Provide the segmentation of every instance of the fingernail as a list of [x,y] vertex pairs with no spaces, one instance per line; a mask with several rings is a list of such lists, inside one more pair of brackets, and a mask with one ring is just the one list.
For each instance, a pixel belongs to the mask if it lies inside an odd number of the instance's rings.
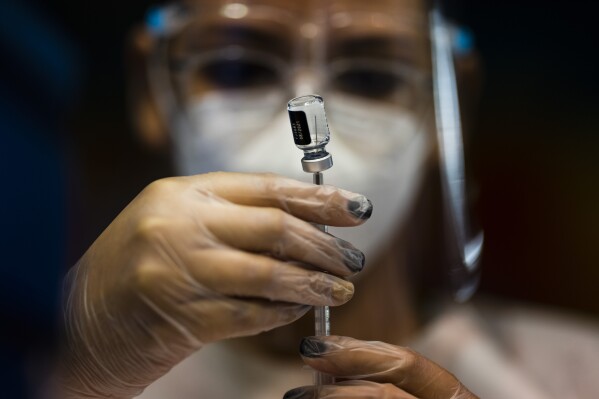
[[301,388],[296,388],[289,391],[285,393],[283,399],[309,399],[314,398],[314,395],[312,390],[308,390],[304,387],[299,387]]
[[370,218],[373,210],[373,206],[370,200],[363,196],[357,197],[348,202],[348,208],[349,212],[353,214],[356,217],[364,220]]
[[300,351],[301,355],[311,358],[317,357],[325,353],[327,348],[326,344],[324,342],[320,341],[315,337],[306,337],[301,340],[300,346]]
[[353,272],[358,272],[362,270],[364,266],[365,262],[365,255],[361,251],[356,248],[350,243],[346,241],[336,237],[338,243],[342,250],[344,258],[344,264]]
[[342,303],[346,303],[352,298],[354,293],[354,289],[353,284],[347,281],[341,280],[342,281],[337,281],[333,284],[332,293],[333,298],[338,302]]
[[358,272],[362,270],[364,266],[365,262],[365,255],[361,251],[357,250],[344,250],[344,262],[347,267],[354,272]]

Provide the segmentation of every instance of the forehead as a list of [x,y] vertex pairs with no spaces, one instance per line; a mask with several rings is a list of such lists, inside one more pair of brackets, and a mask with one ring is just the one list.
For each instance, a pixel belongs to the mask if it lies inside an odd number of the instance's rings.
[[305,0],[301,1],[293,0],[184,0],[184,3],[191,5],[197,5],[208,6],[215,5],[220,6],[233,3],[244,4],[248,6],[265,5],[287,8],[299,12],[307,12],[314,9],[340,5],[343,6],[351,6],[376,8],[393,7],[399,6],[405,8],[425,8],[427,1],[423,0],[328,0]]
[[189,0],[183,0],[183,3],[195,8],[199,9],[208,14],[216,14],[230,9],[230,16],[241,15],[245,13],[258,13],[262,12],[266,14],[269,12],[292,16],[295,22],[319,19],[324,16],[332,17],[340,13],[348,13],[353,15],[380,14],[399,19],[406,23],[418,23],[427,15],[427,1],[422,0],[292,0]]
[[[187,40],[179,41],[180,49],[199,51],[232,43],[243,45],[250,42],[254,48],[268,47],[286,58],[299,48],[308,48],[301,42],[320,41],[326,43],[328,57],[355,55],[372,55],[374,51],[389,57],[412,58],[417,65],[427,60],[427,8],[425,0],[246,0],[184,0],[196,12],[193,23],[188,26]],[[304,57],[311,57],[304,50]]]

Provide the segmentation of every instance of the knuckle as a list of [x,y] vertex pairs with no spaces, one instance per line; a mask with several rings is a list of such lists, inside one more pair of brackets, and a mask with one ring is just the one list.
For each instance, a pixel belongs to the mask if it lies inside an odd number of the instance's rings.
[[270,252],[276,257],[284,256],[294,244],[296,240],[294,237],[291,216],[280,209],[273,208],[268,212],[270,213],[268,222],[267,233],[267,239],[270,243]]
[[277,312],[272,310],[268,310],[258,305],[246,302],[240,306],[236,306],[234,311],[232,311],[231,318],[232,322],[239,326],[243,330],[258,333],[279,325],[288,323],[296,318],[296,313],[288,309],[286,312]]
[[164,276],[163,270],[156,264],[147,262],[143,262],[134,267],[131,277],[130,278],[130,286],[133,291],[148,295],[153,292]]
[[278,187],[281,180],[286,179],[286,178],[278,174],[271,172],[261,172],[263,173],[258,173],[257,176],[261,177],[263,180],[266,185],[267,183],[267,187]]
[[272,172],[262,172],[264,173],[259,173],[259,175],[270,181],[277,180],[282,176]]
[[232,308],[231,313],[231,318],[234,322],[247,327],[255,325],[257,323],[258,315],[254,308],[254,307],[246,305],[244,306],[236,306]]
[[258,175],[262,184],[262,189],[266,192],[276,195],[281,193],[281,189],[284,189],[295,186],[297,183],[296,181],[288,177],[274,173],[270,172],[265,172]]
[[398,353],[398,362],[401,370],[406,371],[415,369],[418,365],[420,360],[420,356],[416,352],[411,349],[407,348],[399,348]]
[[277,268],[276,261],[272,260],[267,260],[267,261],[256,263],[256,267],[246,269],[246,278],[253,280],[256,288],[260,291],[268,293],[268,291],[273,289],[273,285],[276,284],[277,276],[276,270]]
[[194,178],[195,183],[194,186],[199,189],[207,191],[211,191],[216,190],[218,191],[219,187],[227,186],[227,184],[237,182],[245,178],[245,175],[241,173],[220,171],[212,171],[204,174],[196,175]]
[[145,191],[152,192],[161,192],[172,186],[174,183],[175,178],[163,178],[154,181],[147,185]]
[[147,216],[140,219],[137,224],[134,234],[135,238],[143,242],[154,243],[158,242],[162,240],[164,235],[164,231],[166,226],[165,222],[162,218],[154,216]]
[[285,212],[277,208],[272,208],[268,211],[269,213],[269,223],[271,227],[271,234],[273,234],[274,238],[279,238],[286,232],[289,225],[289,215]]
[[214,172],[210,172],[203,175],[203,177],[209,180],[220,180],[225,178],[231,173],[220,171],[212,171]]

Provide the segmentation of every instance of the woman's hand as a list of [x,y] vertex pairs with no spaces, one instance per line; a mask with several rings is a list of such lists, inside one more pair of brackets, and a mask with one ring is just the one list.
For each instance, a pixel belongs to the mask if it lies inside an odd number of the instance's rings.
[[273,175],[213,173],[204,175],[164,179],[152,183],[137,196],[107,228],[68,275],[66,283],[64,368],[67,389],[73,397],[132,397],[202,345],[226,338],[256,334],[292,322],[307,312],[311,305],[341,305],[353,296],[353,285],[343,278],[360,271],[364,263],[364,255],[350,244],[318,230],[310,222],[338,226],[354,226],[363,223],[372,213],[372,205],[365,197],[328,186],[316,186]]
[[340,336],[330,336],[326,337],[308,337],[301,341],[300,352],[305,363],[316,370],[336,377],[337,384],[322,386],[319,391],[315,386],[300,387],[287,392],[283,399],[334,398],[339,399],[343,398],[434,399],[478,399],[474,395],[446,370],[419,354],[409,349],[380,342],[368,342]]

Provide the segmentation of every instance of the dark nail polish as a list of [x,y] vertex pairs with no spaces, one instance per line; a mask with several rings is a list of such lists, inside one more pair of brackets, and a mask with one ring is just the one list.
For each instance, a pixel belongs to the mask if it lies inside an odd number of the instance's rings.
[[365,254],[358,250],[344,250],[344,264],[353,272],[359,272],[363,269],[365,262]]
[[304,387],[299,387],[301,388],[296,388],[289,391],[285,393],[283,399],[310,399],[314,398],[314,396],[312,390],[308,390]]
[[358,272],[362,270],[364,266],[365,262],[365,255],[361,251],[356,248],[349,242],[336,237],[335,237],[339,246],[340,246],[343,253],[344,259],[344,264],[353,272]]
[[300,346],[300,352],[303,356],[311,358],[318,357],[326,352],[327,347],[325,343],[320,341],[314,337],[306,337],[301,340]]
[[373,209],[373,206],[370,200],[365,197],[360,197],[353,200],[348,201],[348,208],[349,212],[353,214],[356,217],[360,219],[367,219],[371,217]]

